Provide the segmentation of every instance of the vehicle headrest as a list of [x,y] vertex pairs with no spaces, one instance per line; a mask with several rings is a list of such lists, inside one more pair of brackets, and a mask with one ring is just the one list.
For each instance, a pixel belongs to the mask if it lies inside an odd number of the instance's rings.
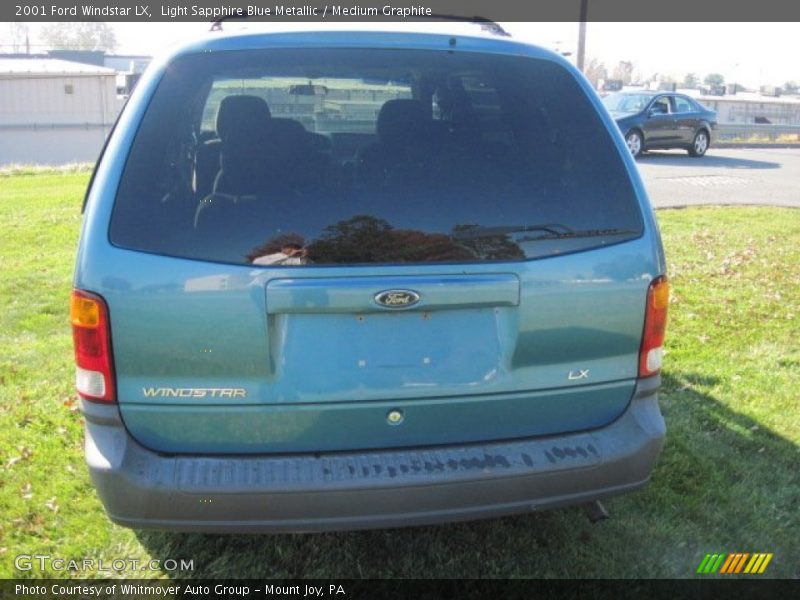
[[307,136],[307,132],[301,123],[293,119],[277,118],[273,118],[270,123],[270,131],[274,133],[275,136],[279,136],[304,138]]
[[217,134],[222,140],[246,132],[253,127],[254,123],[261,123],[271,118],[270,110],[265,100],[259,97],[250,95],[234,95],[223,98],[218,109],[216,121]]
[[429,133],[429,128],[432,122],[430,111],[421,101],[412,99],[396,99],[385,102],[380,110],[376,125],[376,132],[381,142],[392,144],[406,144],[420,141],[420,135],[425,136]]

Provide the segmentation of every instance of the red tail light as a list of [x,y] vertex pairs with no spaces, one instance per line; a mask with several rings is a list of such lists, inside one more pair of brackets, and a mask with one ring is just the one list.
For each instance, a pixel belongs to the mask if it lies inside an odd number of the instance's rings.
[[667,278],[663,276],[653,280],[648,290],[643,337],[639,357],[639,377],[647,377],[657,374],[661,368],[663,353],[663,345],[667,320],[669,293],[669,286]]
[[108,310],[105,301],[99,296],[79,290],[74,290],[71,297],[70,308],[70,320],[72,325],[76,367],[76,387],[80,396],[88,400],[100,402],[112,402],[116,401]]

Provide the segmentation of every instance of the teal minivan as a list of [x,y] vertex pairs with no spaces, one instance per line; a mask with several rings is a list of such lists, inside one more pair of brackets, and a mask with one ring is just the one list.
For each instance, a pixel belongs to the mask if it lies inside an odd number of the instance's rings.
[[86,425],[85,457],[94,483],[111,520],[130,527],[215,532],[309,531],[385,527],[479,518],[596,501],[645,486],[662,447],[666,429],[657,402],[668,296],[664,256],[655,218],[632,159],[615,123],[582,75],[560,55],[461,23],[448,32],[304,31],[276,33],[213,33],[152,64],[136,88],[107,143],[88,190],[71,302],[78,389]]

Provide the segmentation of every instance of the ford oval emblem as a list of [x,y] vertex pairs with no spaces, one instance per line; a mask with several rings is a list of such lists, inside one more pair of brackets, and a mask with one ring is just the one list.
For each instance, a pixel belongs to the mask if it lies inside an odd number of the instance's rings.
[[374,296],[375,303],[387,308],[398,309],[411,307],[419,302],[420,298],[419,294],[410,290],[393,289],[380,292]]

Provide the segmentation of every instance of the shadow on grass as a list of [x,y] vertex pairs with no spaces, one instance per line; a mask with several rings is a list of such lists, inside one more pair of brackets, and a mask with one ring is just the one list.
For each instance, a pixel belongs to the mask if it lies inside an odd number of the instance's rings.
[[713,154],[715,148],[712,148],[707,155],[698,158],[692,157],[684,152],[679,153],[659,151],[649,151],[637,157],[636,161],[656,166],[677,166],[684,167],[690,171],[694,169],[706,169],[710,168],[759,170],[780,168],[781,164],[776,162],[748,159],[717,155]]
[[749,418],[736,413],[702,389],[715,385],[716,379],[692,374],[664,375],[661,402],[668,428],[667,444],[649,486],[640,492],[606,501],[613,519],[592,526],[577,507],[475,522],[413,528],[302,535],[208,535],[137,531],[137,537],[154,558],[194,558],[195,571],[165,573],[175,579],[211,577],[243,578],[382,577],[415,578],[546,577],[692,577],[705,552],[775,552],[770,575],[796,578],[800,571],[796,562],[800,549],[796,536],[800,484],[797,475],[798,447]]

